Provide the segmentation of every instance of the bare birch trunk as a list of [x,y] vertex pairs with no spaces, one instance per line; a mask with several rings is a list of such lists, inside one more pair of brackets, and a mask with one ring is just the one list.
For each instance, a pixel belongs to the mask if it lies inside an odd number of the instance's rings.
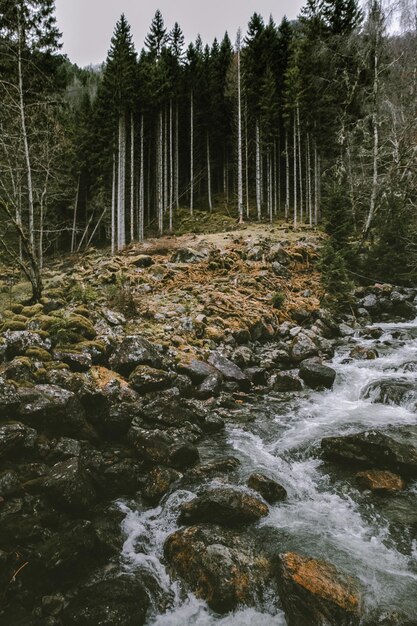
[[318,169],[318,156],[316,140],[314,140],[314,178],[315,190],[314,213],[314,223],[316,227],[318,223],[318,205],[319,201],[318,196],[319,192],[318,185],[319,178]]
[[164,171],[163,182],[163,191],[164,205],[163,209],[165,214],[168,208],[169,197],[168,190],[168,119],[167,110],[165,106],[164,111],[164,130],[163,153],[164,157],[163,164]]
[[72,228],[71,245],[71,253],[74,253],[75,250],[76,236],[77,214],[78,204],[80,185],[80,180],[81,176],[79,173],[78,178],[75,200],[74,207],[73,224]]
[[249,161],[248,138],[248,116],[247,101],[245,107],[245,179],[246,201],[246,210],[247,218],[250,219],[250,213],[249,190]]
[[241,95],[241,62],[240,47],[238,47],[237,60],[238,104],[238,207],[239,223],[243,224],[243,187],[242,164],[242,118]]
[[277,159],[276,142],[274,139],[273,165],[273,190],[274,212],[275,217],[277,214]]
[[178,102],[176,102],[176,109],[175,132],[175,197],[177,211],[179,208],[179,125],[178,106]]
[[369,211],[367,217],[363,230],[363,239],[365,240],[369,233],[375,212],[378,186],[378,164],[379,142],[378,115],[378,92],[379,88],[378,81],[378,56],[377,52],[378,36],[377,34],[377,41],[375,46],[374,63],[373,97],[372,123],[373,131],[373,168],[371,195]]

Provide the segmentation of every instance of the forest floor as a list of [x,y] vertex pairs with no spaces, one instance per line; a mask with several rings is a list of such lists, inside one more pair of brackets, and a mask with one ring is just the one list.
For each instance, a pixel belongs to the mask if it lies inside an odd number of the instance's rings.
[[[110,257],[109,251],[92,248],[82,253],[51,259],[44,271],[45,295],[62,300],[62,308],[84,305],[94,317],[101,314],[103,307],[121,313],[127,320],[126,332],[141,334],[164,345],[177,346],[180,352],[200,353],[223,341],[226,335],[237,336],[241,333],[249,333],[253,336],[273,336],[277,326],[287,320],[303,320],[320,307],[320,302],[324,294],[316,264],[323,233],[304,226],[294,231],[288,223],[280,222],[269,224],[250,223],[239,225],[228,219],[224,224],[226,230],[201,234],[188,232],[179,236],[164,236],[129,245],[120,253]],[[12,274],[5,269],[0,298],[0,314],[10,308],[10,302],[24,301],[30,295],[29,284],[19,282],[12,284]],[[205,218],[205,229],[219,231],[218,216],[212,225]]]

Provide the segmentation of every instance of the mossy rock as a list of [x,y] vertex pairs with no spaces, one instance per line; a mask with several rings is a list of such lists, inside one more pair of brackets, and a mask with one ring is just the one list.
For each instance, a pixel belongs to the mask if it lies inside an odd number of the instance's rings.
[[65,295],[64,291],[60,288],[51,288],[45,290],[43,296],[44,294],[44,299],[48,298],[51,299],[58,299],[65,300]]
[[51,362],[45,362],[44,364],[44,368],[46,371],[57,370],[68,370],[70,369],[68,365],[61,362],[53,361],[49,361]]
[[48,372],[46,368],[40,368],[35,372],[34,377],[38,383],[45,383],[47,380],[47,376]]
[[36,360],[38,360],[44,362],[48,362],[52,360],[52,356],[51,355],[48,351],[41,348],[30,348],[26,351],[25,355]]
[[97,340],[89,340],[83,341],[78,344],[78,346],[74,346],[74,348],[79,348],[80,351],[83,351],[83,349],[94,349],[103,352],[107,351],[106,350],[106,345],[103,341],[99,340],[95,339]]
[[28,320],[26,319],[28,318],[23,315],[19,314],[15,314],[11,312],[8,312],[11,314],[3,317],[6,317],[5,323],[11,321],[20,322],[26,324]]
[[43,311],[43,305],[39,303],[32,306],[24,306],[21,312],[21,315],[23,315],[26,317],[31,318],[40,313]]
[[48,331],[44,330],[40,329],[42,330],[36,330],[32,331],[35,332],[40,338],[44,339],[48,339],[50,338],[50,334]]
[[26,323],[21,322],[19,321],[11,320],[7,320],[3,325],[1,330],[4,331],[10,330],[11,331],[19,331],[26,330]]
[[82,306],[78,306],[74,311],[74,313],[87,319],[91,318],[90,317],[90,312],[86,307]]
[[16,314],[20,314],[23,308],[24,308],[22,304],[18,303],[12,303],[10,309],[11,307],[11,311]]
[[84,317],[80,315],[72,315],[67,319],[68,326],[73,331],[90,340],[95,338],[97,334],[92,323]]
[[34,319],[33,321],[38,325],[41,330],[49,330],[53,325],[57,323],[57,319],[58,320],[62,319],[56,316],[48,315],[37,315]]

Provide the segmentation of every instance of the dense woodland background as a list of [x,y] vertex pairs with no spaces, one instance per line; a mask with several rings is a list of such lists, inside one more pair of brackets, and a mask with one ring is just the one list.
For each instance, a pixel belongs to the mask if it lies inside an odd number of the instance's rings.
[[111,253],[148,236],[173,232],[186,211],[197,220],[201,212],[218,212],[236,216],[236,221],[284,219],[296,227],[322,225],[330,235],[322,255],[323,276],[329,290],[343,296],[353,279],[387,280],[414,285],[417,275],[417,128],[416,105],[417,12],[414,0],[391,2],[372,0],[361,6],[354,0],[308,0],[297,21],[282,20],[280,24],[254,13],[245,32],[204,44],[200,37],[186,47],[179,24],[167,27],[157,10],[142,51],[136,52],[130,27],[124,15],[117,21],[106,62],[99,68],[80,69],[60,53],[60,34],[56,28],[53,0],[0,0],[0,243],[4,260],[16,265],[31,281],[35,300],[41,296],[43,259],[55,252],[78,252],[90,245],[110,246]]

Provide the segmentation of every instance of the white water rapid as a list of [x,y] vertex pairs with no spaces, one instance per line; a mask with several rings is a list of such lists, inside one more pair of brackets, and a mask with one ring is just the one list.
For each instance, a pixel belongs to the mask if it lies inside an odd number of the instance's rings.
[[[243,485],[252,471],[261,471],[282,484],[288,492],[287,500],[270,507],[270,514],[259,523],[258,528],[279,551],[291,550],[332,562],[340,569],[358,578],[364,591],[365,612],[380,609],[402,610],[412,615],[417,612],[417,544],[407,537],[407,523],[401,526],[402,515],[414,507],[414,519],[417,511],[417,482],[409,484],[405,492],[395,498],[395,507],[387,498],[380,508],[369,494],[358,490],[352,473],[340,471],[325,464],[318,454],[320,441],[325,437],[359,432],[368,428],[384,429],[390,426],[417,426],[416,408],[406,401],[400,406],[375,402],[373,397],[363,397],[363,392],[372,381],[392,378],[415,382],[417,375],[417,321],[406,324],[377,324],[383,334],[377,339],[366,339],[358,335],[339,348],[332,365],[338,372],[332,391],[316,392],[308,390],[292,394],[270,394],[238,409],[228,422],[226,432],[201,451],[203,459],[212,459],[218,456],[234,456],[240,459],[239,482]],[[122,556],[125,569],[131,571],[140,568],[162,590],[159,597],[153,598],[153,612],[146,623],[153,626],[286,626],[285,616],[273,603],[254,609],[243,609],[227,616],[216,615],[191,593],[184,594],[179,583],[171,580],[163,564],[163,545],[167,536],[177,529],[178,510],[181,503],[194,497],[190,490],[179,490],[169,496],[154,510],[139,510],[134,502],[120,504],[125,513],[124,530],[126,537]],[[346,358],[354,344],[377,349],[379,357],[373,360],[354,360]]]

